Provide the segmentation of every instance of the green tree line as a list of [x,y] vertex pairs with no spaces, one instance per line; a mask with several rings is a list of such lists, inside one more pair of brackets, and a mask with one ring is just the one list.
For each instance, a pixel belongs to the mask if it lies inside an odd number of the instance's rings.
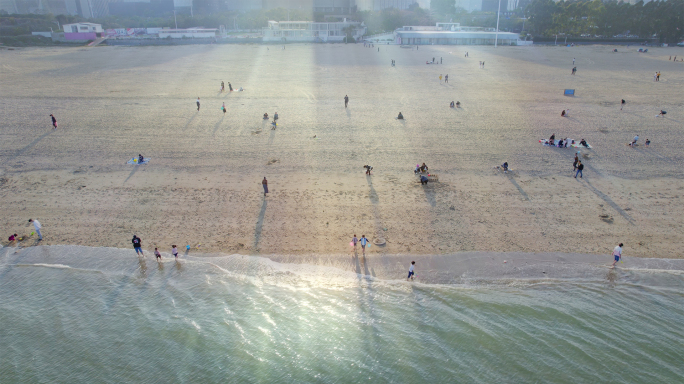
[[637,36],[644,39],[656,37],[660,43],[666,43],[673,44],[681,41],[684,35],[684,0],[651,1],[646,3],[639,1],[633,5],[624,2],[595,0],[591,1],[584,0],[574,1],[533,0],[525,9],[525,13],[528,17],[529,31],[536,35],[545,36],[550,36],[563,33],[574,36],[588,35],[592,36],[613,37],[620,35],[626,35]]

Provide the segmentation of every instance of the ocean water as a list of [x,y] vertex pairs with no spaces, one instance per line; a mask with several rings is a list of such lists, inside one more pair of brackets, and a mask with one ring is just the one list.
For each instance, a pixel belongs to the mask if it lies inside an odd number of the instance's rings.
[[606,271],[590,278],[481,280],[467,284],[434,284],[377,278],[338,268],[277,263],[264,258],[247,256],[185,257],[178,263],[170,257],[158,264],[151,256],[141,260],[130,250],[68,246],[0,250],[0,383],[161,383],[184,382],[219,383],[422,383],[675,383],[684,381],[684,275],[676,271],[642,269]]

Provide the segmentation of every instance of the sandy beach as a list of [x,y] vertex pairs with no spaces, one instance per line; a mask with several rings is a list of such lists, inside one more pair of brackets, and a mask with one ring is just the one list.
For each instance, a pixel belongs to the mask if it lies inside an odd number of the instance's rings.
[[[684,191],[682,146],[684,63],[667,60],[671,56],[684,57],[682,48],[650,48],[647,54],[636,53],[637,47],[587,46],[570,48],[549,46],[509,47],[421,46],[419,50],[391,46],[369,49],[360,44],[271,46],[249,45],[217,45],[162,47],[30,48],[0,51],[0,103],[4,112],[0,125],[0,191],[2,240],[13,233],[29,234],[28,218],[41,220],[45,245],[69,244],[129,248],[133,233],[141,237],[146,251],[158,247],[168,253],[171,244],[190,245],[204,253],[284,255],[349,255],[351,235],[385,239],[387,244],[369,249],[373,255],[429,255],[462,252],[558,252],[572,254],[607,254],[621,241],[627,256],[681,259]],[[575,180],[572,163],[575,150],[546,147],[537,142],[555,133],[556,138],[586,139],[594,149],[580,151],[585,177]],[[412,169],[424,161],[440,180],[422,187]],[[245,92],[219,93],[220,81],[244,88]],[[277,112],[280,117],[276,131],[260,116]],[[152,160],[143,166],[125,164],[140,153]],[[493,167],[507,161],[513,171],[505,175]],[[261,178],[268,178],[270,194],[263,198]],[[633,148],[626,145],[638,133],[642,145]],[[60,128],[52,130],[49,114],[56,115]],[[375,167],[370,178],[363,173],[366,163]],[[565,88],[577,90],[574,97],[562,96]],[[461,109],[449,109],[451,100],[462,102]],[[439,74],[449,74],[449,84],[440,83]],[[425,65],[434,56],[442,65]],[[662,73],[659,83],[652,80],[656,70]],[[665,118],[655,117],[662,108],[668,112]],[[349,108],[344,108],[343,96],[350,96]],[[196,111],[196,97],[201,97],[201,111]],[[23,245],[36,245],[35,235]],[[577,75],[570,75],[574,57]],[[407,120],[394,119],[400,110]],[[559,115],[569,107],[569,118]],[[620,99],[628,101],[620,112]]]

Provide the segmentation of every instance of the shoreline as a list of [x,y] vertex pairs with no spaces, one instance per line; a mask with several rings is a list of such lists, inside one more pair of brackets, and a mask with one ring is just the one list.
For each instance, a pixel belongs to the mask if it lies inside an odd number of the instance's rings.
[[[533,281],[576,280],[595,281],[614,280],[619,278],[632,279],[635,272],[660,273],[684,275],[684,260],[624,257],[615,269],[611,269],[612,258],[608,255],[603,256],[554,252],[546,253],[496,252],[468,252],[440,255],[373,255],[352,257],[348,255],[252,255],[187,252],[180,250],[178,260],[181,264],[196,261],[215,263],[223,269],[238,273],[251,274],[293,273],[310,278],[340,276],[349,273],[359,277],[378,279],[385,281],[405,280],[410,261],[416,261],[417,282],[429,284],[467,284],[490,283],[505,284],[509,281]],[[153,251],[144,250],[146,256],[138,257],[133,249],[82,246],[74,245],[54,245],[18,248],[12,247],[0,248],[0,254],[6,266],[36,265],[88,269],[101,265],[113,257],[120,261],[129,260],[127,269],[137,268],[139,263],[156,262]],[[162,252],[162,264],[176,261],[169,252]]]

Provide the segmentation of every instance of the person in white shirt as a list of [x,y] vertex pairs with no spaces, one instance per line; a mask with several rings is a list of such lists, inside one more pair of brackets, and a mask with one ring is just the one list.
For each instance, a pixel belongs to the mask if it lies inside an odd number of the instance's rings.
[[415,261],[412,261],[408,272],[407,282],[410,278],[412,281],[415,275],[414,272]]
[[622,249],[623,243],[620,243],[619,245],[615,247],[613,252],[614,260],[612,267],[615,267],[616,263],[621,260],[622,254]]
[[35,230],[39,237],[39,240],[42,240],[42,235],[40,231],[40,230],[42,227],[42,226],[38,220],[29,219],[29,223],[33,223]]

